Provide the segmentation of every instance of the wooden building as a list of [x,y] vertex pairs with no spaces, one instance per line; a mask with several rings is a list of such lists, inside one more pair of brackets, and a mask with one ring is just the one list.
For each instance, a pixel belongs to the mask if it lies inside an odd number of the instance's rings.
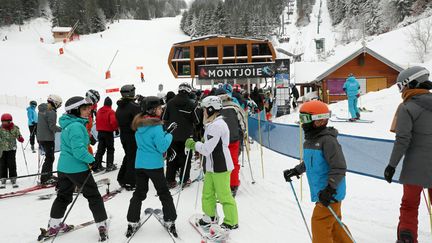
[[271,42],[263,39],[246,38],[227,36],[212,35],[174,44],[171,48],[168,59],[168,65],[175,78],[194,78],[198,76],[198,66],[207,64],[222,64],[245,63],[274,62],[276,55],[275,51]]
[[65,41],[63,40],[71,37],[73,33],[69,33],[71,32],[73,28],[71,27],[53,27],[52,31],[55,43],[56,42],[60,42]]
[[395,84],[399,72],[403,70],[403,68],[380,55],[376,52],[365,46],[345,58],[318,76],[310,85],[318,88],[318,91],[323,101],[329,103],[334,102],[339,100],[343,100],[347,98],[343,90],[343,85],[350,74],[353,74],[355,78],[359,81],[361,88],[361,93],[364,94],[373,91],[378,91],[389,87]]

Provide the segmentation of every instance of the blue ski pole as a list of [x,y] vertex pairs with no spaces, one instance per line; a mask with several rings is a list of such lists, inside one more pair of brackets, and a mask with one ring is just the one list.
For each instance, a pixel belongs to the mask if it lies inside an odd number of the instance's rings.
[[308,225],[307,224],[303,211],[299,202],[298,199],[297,195],[294,188],[291,179],[289,182],[294,195],[299,209],[304,222],[306,228],[308,232],[309,236],[312,242],[312,236]]
[[335,212],[334,211],[330,206],[327,206],[327,207],[332,214],[335,218],[339,224],[343,229],[350,239],[351,239],[353,243],[357,243],[356,242],[346,227],[342,222]]

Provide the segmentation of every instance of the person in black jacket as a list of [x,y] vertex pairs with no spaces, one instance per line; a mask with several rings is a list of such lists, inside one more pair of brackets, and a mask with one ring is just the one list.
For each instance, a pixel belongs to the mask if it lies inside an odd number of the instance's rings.
[[[190,171],[192,154],[189,155],[187,163],[186,161],[185,148],[185,140],[193,136],[194,132],[194,124],[198,123],[199,119],[196,113],[196,102],[188,97],[192,90],[191,86],[187,83],[183,83],[179,85],[179,93],[167,103],[162,119],[166,124],[170,124],[175,121],[178,125],[178,128],[173,131],[173,141],[171,144],[170,150],[174,150],[176,155],[171,161],[167,163],[166,177],[169,188],[173,188],[177,185],[176,178],[176,174],[179,169],[181,177],[185,172],[184,181],[185,185],[189,185],[191,181],[190,178]],[[184,166],[186,162],[188,166]]]
[[140,111],[140,106],[135,101],[135,87],[132,85],[124,85],[120,91],[122,98],[119,100],[117,102],[118,107],[116,111],[116,117],[118,124],[120,132],[120,138],[125,154],[123,161],[118,174],[117,180],[121,186],[128,190],[133,190],[135,187],[135,160],[137,148],[135,137],[135,131],[132,130],[131,125],[134,118]]

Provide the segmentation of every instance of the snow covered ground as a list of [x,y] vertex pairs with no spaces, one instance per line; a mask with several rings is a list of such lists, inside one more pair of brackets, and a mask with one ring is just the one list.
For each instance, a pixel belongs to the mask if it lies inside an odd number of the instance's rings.
[[[171,44],[188,39],[178,28],[180,17],[143,21],[124,20],[111,25],[110,29],[100,34],[82,36],[80,41],[67,44],[64,55],[58,56],[58,50],[63,44],[50,44],[50,28],[47,21],[39,19],[23,27],[23,32],[16,31],[17,26],[0,29],[1,34],[7,33],[9,41],[0,42],[0,61],[2,93],[28,97],[34,99],[43,99],[50,93],[57,93],[66,99],[75,95],[82,95],[90,88],[101,90],[118,87],[127,83],[134,83],[142,95],[156,95],[158,83],[164,84],[166,90],[175,90],[179,83],[172,77],[166,62]],[[261,173],[261,167],[259,147],[256,142],[252,147],[251,162],[256,184],[252,185],[247,161],[241,171],[241,185],[237,198],[240,228],[231,234],[232,242],[310,242],[289,185],[283,179],[282,170],[293,167],[299,162],[264,149],[264,179]],[[383,181],[347,173],[347,197],[343,205],[344,222],[348,225],[357,242],[393,242],[395,238],[402,189],[400,185],[387,183]],[[1,242],[35,242],[40,227],[46,227],[52,200],[43,201],[37,200],[37,196],[54,190],[48,189],[20,197],[0,200],[1,219],[0,224]],[[365,119],[375,120],[374,124],[332,124],[343,133],[384,138],[394,138],[388,130],[394,111],[400,100],[396,87],[364,95],[359,104],[375,112],[362,114]],[[182,193],[178,211],[177,228],[182,242],[199,242],[200,238],[188,222],[188,217],[195,212],[200,212],[200,202],[195,210],[195,198],[198,184],[194,184]],[[112,218],[110,228],[110,242],[123,242],[127,223],[126,214],[131,193],[123,192],[105,204]],[[172,242],[158,222],[152,219],[136,234],[134,242]],[[96,227],[92,226],[58,238],[58,242],[97,242]],[[92,219],[85,200],[81,196],[66,223],[75,224]],[[12,106],[0,105],[0,113],[10,112],[27,140],[29,133],[26,128],[25,109]],[[430,242],[432,238],[430,234],[428,214],[423,200],[419,215],[419,242]],[[314,204],[310,203],[307,181],[304,177],[302,206],[309,223]],[[142,207],[161,207],[152,187]],[[104,80],[104,73],[117,48],[120,54],[111,69],[113,79]],[[346,101],[331,105],[332,111],[339,116],[347,116]],[[37,155],[26,151],[30,173],[37,172]],[[23,154],[19,146],[17,153],[18,174],[26,174]],[[382,44],[376,47],[387,53],[395,52],[395,46],[385,47],[385,37],[376,37],[377,42],[382,38]],[[117,139],[115,161],[119,164],[123,156],[123,151]],[[18,180],[21,188],[35,184],[34,178]],[[141,84],[136,66],[143,66],[146,82]],[[112,189],[117,187],[116,172],[111,172],[97,179],[107,176],[113,181]],[[290,123],[296,120],[296,114],[278,119],[278,121]],[[300,181],[294,181],[295,188],[300,197]],[[36,84],[40,80],[49,80],[49,85],[45,86]],[[390,32],[387,40],[396,39]],[[38,42],[40,36],[44,37],[45,43]],[[193,169],[192,179],[199,172]],[[11,191],[10,186],[0,193]],[[110,96],[115,99],[119,98],[116,94]]]

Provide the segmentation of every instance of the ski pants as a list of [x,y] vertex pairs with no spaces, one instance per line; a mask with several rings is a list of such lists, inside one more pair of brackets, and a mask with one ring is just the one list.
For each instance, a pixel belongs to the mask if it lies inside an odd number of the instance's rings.
[[118,175],[117,180],[121,185],[128,184],[131,186],[135,187],[135,160],[136,156],[137,146],[134,133],[121,133],[120,136],[121,141],[125,154]]
[[[422,195],[423,187],[417,185],[413,185],[403,184],[403,194],[401,203],[398,230],[398,240],[399,238],[399,232],[404,231],[410,231],[414,239],[413,243],[417,243],[418,233],[418,210],[420,203]],[[430,197],[432,194],[432,188],[427,189]]]
[[240,141],[236,141],[231,143],[230,143],[228,147],[230,152],[231,157],[234,165],[234,168],[232,172],[231,170],[230,181],[230,186],[237,186],[237,188],[240,184],[239,176],[240,168],[239,159],[238,161],[239,155],[239,151]]
[[[316,203],[313,213],[312,218],[312,233],[313,243],[352,243],[352,241],[339,224],[335,218],[328,209],[320,203]],[[331,203],[330,205],[340,219],[342,220],[341,209],[341,201],[336,203]]]
[[102,159],[105,152],[106,150],[107,154],[106,166],[108,169],[108,167],[113,165],[115,148],[114,147],[114,137],[113,132],[107,132],[102,131],[98,132],[98,145],[95,160],[97,168],[101,168],[102,166]]
[[29,126],[30,136],[30,145],[33,146],[34,146],[35,142],[35,138],[37,134],[37,124],[33,124],[35,125],[31,125]]
[[176,157],[171,161],[167,163],[166,175],[166,179],[168,183],[177,181],[176,180],[176,174],[180,169],[180,181],[182,178],[183,174],[185,172],[184,181],[185,183],[190,178],[191,160],[193,156],[193,152],[190,152],[190,154],[187,162],[186,171],[184,172],[185,168],[185,165],[187,156],[185,153],[185,142],[179,141],[175,141],[171,143],[171,147],[176,153]]
[[[88,200],[88,204],[91,211],[94,219],[96,223],[101,222],[107,219],[107,216],[103,200],[100,194],[96,183],[90,171],[83,171],[85,172],[73,173],[66,173],[58,172],[57,196],[52,205],[50,217],[58,219],[63,218],[68,205],[72,202],[73,197],[73,193],[76,187],[80,188],[83,187],[82,193],[84,197]],[[85,185],[82,185],[86,179],[88,175],[89,177]]]
[[348,96],[348,106],[349,112],[351,116],[351,118],[356,118],[360,117],[360,111],[357,105],[358,100],[357,96]]
[[4,178],[15,177],[17,176],[16,159],[16,150],[11,150],[7,151],[3,151],[3,152],[0,158],[0,178]]
[[207,172],[205,173],[203,190],[202,193],[202,208],[204,213],[208,216],[212,217],[216,216],[216,207],[217,199],[222,204],[224,215],[224,223],[232,226],[238,224],[238,214],[236,202],[231,193],[230,186],[230,172],[228,171],[220,173]]
[[177,217],[176,211],[171,194],[167,186],[163,168],[158,169],[135,169],[136,177],[136,188],[130,201],[129,207],[127,215],[127,220],[130,222],[138,222],[140,218],[142,202],[146,199],[149,188],[149,179],[151,180],[156,190],[160,200],[162,204],[162,209],[164,217],[164,221],[175,221]]
[[41,176],[41,183],[43,183],[50,179],[52,176],[52,174],[48,172],[52,172],[53,168],[53,164],[55,159],[54,154],[55,145],[54,141],[39,141],[39,145],[42,146],[43,149],[45,153],[45,160],[42,166],[42,173],[48,173],[50,174],[45,174]]

